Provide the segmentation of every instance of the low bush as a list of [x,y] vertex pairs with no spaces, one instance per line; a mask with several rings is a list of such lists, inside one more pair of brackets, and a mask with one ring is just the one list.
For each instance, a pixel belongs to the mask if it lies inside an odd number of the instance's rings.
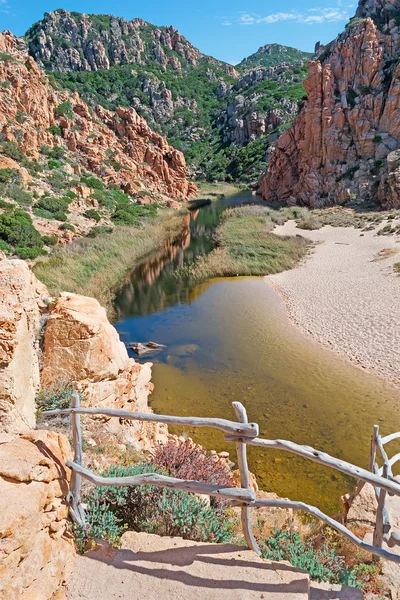
[[9,141],[5,141],[0,144],[0,152],[13,159],[19,162],[24,160],[25,156],[23,152],[15,142]]
[[347,569],[343,557],[336,554],[334,550],[325,544],[317,549],[313,546],[311,542],[307,542],[302,539],[300,533],[294,529],[290,522],[281,529],[275,528],[271,537],[264,541],[263,548],[263,558],[269,560],[288,561],[295,567],[303,569],[310,573],[311,578],[317,581],[325,581],[360,587],[357,583],[355,573],[351,570]]
[[[89,526],[86,531],[75,530],[81,549],[94,537],[102,537],[114,545],[126,528],[136,531],[145,531],[166,536],[177,536],[197,541],[212,542],[225,542],[230,540],[233,534],[230,522],[226,519],[224,510],[219,511],[209,506],[199,497],[179,491],[159,488],[151,485],[112,488],[108,487],[96,487],[87,498]],[[144,473],[154,473],[165,474],[165,471],[157,470],[152,464],[143,462],[129,467],[110,466],[102,475],[106,477],[119,477],[132,476]]]
[[98,222],[101,220],[101,216],[98,211],[92,208],[87,210],[82,215],[88,219],[96,220],[94,221]]
[[93,176],[85,176],[81,177],[81,182],[88,187],[93,189],[96,190],[100,190],[104,189],[104,185],[102,181],[99,179]]
[[39,413],[44,411],[68,408],[71,406],[73,390],[70,386],[63,384],[57,385],[50,388],[43,388],[36,397],[36,406]]
[[12,254],[13,253],[13,249],[12,248],[8,243],[1,239],[0,240],[0,251],[4,252],[7,256]]
[[98,236],[99,235],[105,234],[109,234],[113,232],[113,227],[107,226],[94,226],[96,227],[92,227],[88,234],[88,237],[94,238]]
[[61,137],[62,136],[62,132],[61,128],[57,125],[51,125],[48,129],[47,127],[47,132],[55,136]]
[[55,235],[51,236],[45,235],[43,237],[42,235],[42,239],[44,243],[44,244],[52,246],[57,244],[58,240],[58,237]]
[[119,205],[115,210],[110,219],[117,225],[124,225],[135,226],[139,225],[141,218],[148,216],[154,216],[157,212],[158,205],[154,204],[146,205],[142,206],[135,203],[125,205]]
[[57,106],[54,110],[54,115],[55,117],[64,116],[71,120],[74,119],[74,115],[73,108],[71,102],[67,101],[66,101]]
[[0,238],[8,244],[14,247],[16,252],[23,258],[36,258],[43,250],[43,241],[38,231],[34,228],[30,215],[21,209],[15,209],[0,215]]
[[2,168],[4,169],[0,169],[0,183],[6,183],[15,182],[20,180],[20,174],[18,170],[17,169],[7,168]]
[[53,197],[45,196],[36,201],[35,208],[47,211],[53,214],[67,213],[69,204],[72,200],[68,197]]

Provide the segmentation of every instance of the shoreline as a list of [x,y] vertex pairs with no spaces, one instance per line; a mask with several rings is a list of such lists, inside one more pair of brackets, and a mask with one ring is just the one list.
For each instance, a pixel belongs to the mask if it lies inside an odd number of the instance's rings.
[[[400,309],[398,300],[400,296],[400,278],[395,274],[393,266],[400,259],[400,247],[394,236],[376,236],[376,231],[362,232],[358,229],[326,226],[318,230],[308,231],[297,229],[295,221],[289,221],[283,225],[275,228],[274,233],[278,235],[301,235],[316,244],[309,255],[294,269],[265,277],[265,281],[277,291],[283,300],[289,319],[310,339],[348,361],[362,371],[374,374],[396,388],[400,388]],[[387,256],[378,257],[381,251],[388,251]]]

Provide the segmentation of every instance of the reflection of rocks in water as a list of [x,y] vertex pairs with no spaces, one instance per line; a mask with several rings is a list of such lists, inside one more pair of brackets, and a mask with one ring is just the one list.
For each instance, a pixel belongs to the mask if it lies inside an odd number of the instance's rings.
[[172,262],[178,255],[182,255],[179,258],[179,264],[181,264],[183,257],[183,251],[189,247],[191,238],[190,227],[190,214],[183,216],[182,223],[182,229],[177,238],[168,240],[164,248],[161,252],[138,267],[134,273],[141,281],[149,285],[153,283],[159,276],[165,265]]

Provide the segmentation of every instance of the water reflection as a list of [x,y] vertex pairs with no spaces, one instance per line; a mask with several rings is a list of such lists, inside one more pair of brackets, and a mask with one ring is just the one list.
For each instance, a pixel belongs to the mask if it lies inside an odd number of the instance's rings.
[[215,201],[203,208],[191,211],[188,215],[184,216],[182,222],[182,229],[177,239],[169,241],[163,249],[149,258],[135,269],[130,275],[128,283],[122,288],[115,300],[115,308],[118,319],[130,316],[142,316],[156,313],[176,304],[187,303],[193,301],[193,291],[184,280],[176,278],[174,274],[177,268],[192,262],[199,256],[209,253],[214,247],[212,236],[219,223],[224,210],[229,206],[258,202],[257,198],[246,193],[242,193]]
[[[154,359],[153,376],[155,390],[151,397],[151,405],[157,413],[185,415],[233,417],[231,402],[239,400],[246,405],[250,420],[258,421],[262,435],[269,438],[283,438],[313,446],[361,466],[367,466],[370,438],[374,422],[380,421],[384,435],[400,428],[400,408],[397,390],[372,375],[368,375],[307,339],[288,319],[280,296],[261,278],[236,278],[208,281],[191,289],[173,276],[175,268],[212,249],[212,234],[227,204],[242,202],[247,199],[242,196],[201,209],[183,224],[181,237],[176,246],[170,245],[138,268],[116,301],[121,319],[116,325],[124,341],[154,341],[167,345]],[[250,468],[256,473],[261,488],[274,491],[282,496],[305,501],[333,513],[338,509],[340,495],[352,489],[353,483],[336,472],[287,454],[251,448],[249,452]],[[224,444],[223,436],[214,430],[193,430],[188,428],[187,433],[211,449],[235,451],[233,446]],[[400,451],[400,443],[390,451]]]

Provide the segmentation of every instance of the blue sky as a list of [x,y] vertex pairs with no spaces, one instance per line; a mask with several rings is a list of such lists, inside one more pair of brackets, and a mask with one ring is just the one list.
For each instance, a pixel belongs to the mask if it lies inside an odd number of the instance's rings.
[[8,29],[21,36],[31,24],[41,18],[44,12],[61,8],[81,12],[103,14],[113,14],[129,19],[139,17],[158,25],[173,25],[204,53],[233,64],[256,51],[260,45],[277,42],[307,51],[313,51],[316,40],[326,44],[343,30],[347,21],[355,13],[357,0],[284,0],[245,0],[145,0],[137,1],[107,0],[56,0],[0,0],[0,30]]

